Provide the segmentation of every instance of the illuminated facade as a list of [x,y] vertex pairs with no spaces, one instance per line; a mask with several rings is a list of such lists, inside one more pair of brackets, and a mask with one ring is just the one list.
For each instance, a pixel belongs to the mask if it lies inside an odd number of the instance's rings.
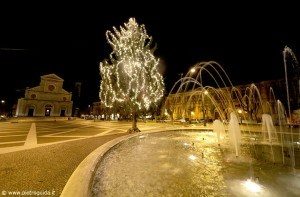
[[[180,120],[180,119],[201,121],[202,120],[211,121],[215,119],[220,118],[224,120],[228,119],[230,112],[234,109],[239,114],[241,119],[259,121],[260,121],[262,113],[271,114],[275,123],[278,117],[277,110],[277,100],[285,101],[286,99],[285,80],[270,80],[268,81],[264,81],[254,84],[241,85],[229,88],[209,89],[207,91],[196,90],[171,94],[167,98],[163,109],[163,113],[168,114],[169,118],[173,120]],[[291,103],[294,108],[292,108],[293,112],[293,117],[295,116],[298,108],[295,106],[299,96],[290,91],[291,97]],[[296,89],[291,84],[291,90]],[[231,98],[229,99],[220,99],[222,98]],[[282,103],[286,106],[286,103]]]
[[18,99],[18,102],[16,112],[16,116],[71,116],[72,112],[72,106],[73,102],[71,100],[72,94],[63,89],[63,79],[54,74],[49,74],[47,75],[41,76],[41,80],[40,85],[32,88],[27,88],[25,92],[25,97]]

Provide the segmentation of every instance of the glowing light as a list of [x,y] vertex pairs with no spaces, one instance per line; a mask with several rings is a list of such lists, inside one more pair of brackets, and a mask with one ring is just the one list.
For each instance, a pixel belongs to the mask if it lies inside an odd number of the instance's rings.
[[194,73],[196,70],[197,69],[193,68],[189,71],[192,73]]
[[158,70],[159,59],[153,55],[155,47],[152,47],[152,37],[147,34],[146,29],[144,25],[139,25],[134,18],[130,18],[129,21],[118,29],[114,27],[112,31],[106,31],[106,38],[112,49],[109,59],[101,62],[100,67],[101,80],[99,96],[104,105],[109,108],[118,107],[136,112],[149,110],[151,106],[157,107],[157,104],[163,96],[164,92],[164,85],[162,77]]
[[207,89],[206,91],[205,89],[204,94],[207,95],[208,93]]
[[193,161],[197,159],[197,157],[193,155],[191,155],[190,154],[189,159]]
[[194,110],[193,112],[192,110],[191,115],[194,116],[195,114]]
[[5,100],[1,100],[1,103],[4,104],[5,102]]
[[238,113],[241,114],[242,112],[242,110],[240,109],[238,109]]
[[189,146],[189,144],[187,143],[183,143],[184,146]]
[[241,184],[249,191],[255,193],[261,192],[263,188],[262,187],[262,186],[254,182],[250,179],[247,179],[247,181],[245,181]]

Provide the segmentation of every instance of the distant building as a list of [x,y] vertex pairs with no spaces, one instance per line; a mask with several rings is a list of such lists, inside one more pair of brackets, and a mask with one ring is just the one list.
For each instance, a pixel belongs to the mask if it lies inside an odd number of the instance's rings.
[[18,99],[18,102],[16,112],[16,116],[71,116],[72,112],[72,106],[73,102],[71,101],[72,97],[72,94],[63,89],[63,79],[54,74],[50,74],[41,76],[41,80],[40,85],[32,88],[27,88],[25,91],[25,97]]
[[78,116],[80,115],[79,111],[80,113],[81,101],[81,91],[82,83],[80,82],[76,82],[75,85],[73,93],[73,116]]
[[[279,118],[277,112],[278,104],[277,99],[282,101],[283,105],[287,107],[286,96],[286,86],[284,78],[283,79],[275,80],[264,81],[254,84],[239,85],[234,87],[234,90],[232,87],[218,88],[214,89],[210,88],[209,91],[203,91],[199,89],[167,95],[165,104],[162,109],[162,112],[168,114],[172,120],[179,120],[183,119],[194,120],[213,120],[221,117],[227,119],[229,118],[230,110],[229,100],[226,98],[231,98],[234,106],[243,117],[252,120],[260,121],[261,117],[263,113],[271,114],[274,122],[276,123]],[[293,78],[289,80],[290,82],[290,95],[291,113],[293,113],[293,122],[300,122],[300,112],[299,105],[300,101],[298,88],[299,82],[297,78]]]
[[[111,108],[105,107],[101,101],[96,101],[98,102],[93,102],[93,105],[91,106],[90,113],[99,119],[99,118],[107,120],[115,120],[119,118],[120,118],[120,114],[113,109]],[[125,117],[123,113],[123,118]]]
[[101,103],[100,101],[96,102],[93,102],[92,108],[91,112],[92,110],[92,114],[97,116],[105,114],[104,113],[105,109]]

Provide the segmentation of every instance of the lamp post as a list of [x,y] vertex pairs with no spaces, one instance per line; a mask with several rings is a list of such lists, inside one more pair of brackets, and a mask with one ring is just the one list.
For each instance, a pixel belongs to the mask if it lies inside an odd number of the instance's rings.
[[208,92],[206,89],[204,92],[204,95],[202,93],[202,110],[203,116],[204,126],[206,126],[206,111],[204,103],[205,99],[205,97],[203,97],[208,94]]
[[[5,106],[4,108],[5,102],[6,101],[2,99],[1,102],[0,112],[2,116],[3,115],[4,115],[5,111]],[[2,114],[2,113],[3,113],[3,114]]]
[[240,123],[242,124],[242,112],[244,112],[240,109],[238,109],[238,111],[240,119]]

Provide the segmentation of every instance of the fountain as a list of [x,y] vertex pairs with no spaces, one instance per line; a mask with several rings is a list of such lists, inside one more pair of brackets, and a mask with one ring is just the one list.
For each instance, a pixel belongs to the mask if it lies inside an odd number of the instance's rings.
[[274,140],[278,141],[277,140],[277,136],[276,129],[275,129],[271,115],[267,114],[262,114],[262,132],[264,135],[264,140],[266,141],[267,137],[270,143]]
[[[213,106],[214,112],[218,114],[218,119],[214,120],[212,125],[214,134],[210,132],[174,131],[151,133],[141,141],[139,137],[134,137],[113,147],[102,159],[100,164],[96,170],[92,185],[93,190],[92,195],[96,196],[109,195],[115,196],[122,195],[152,195],[156,196],[165,195],[173,196],[179,193],[193,196],[206,195],[216,196],[225,195],[248,196],[265,196],[300,195],[297,191],[290,191],[277,181],[283,176],[287,176],[291,172],[290,168],[275,163],[291,164],[294,160],[294,154],[286,154],[286,150],[292,150],[290,140],[292,134],[287,134],[284,126],[285,112],[283,107],[279,104],[271,87],[268,101],[266,93],[262,94],[254,83],[246,88],[244,93],[234,87],[224,69],[217,62],[202,62],[197,64],[183,77],[175,83],[165,104],[165,108],[174,119],[178,118],[201,119],[205,121],[209,114],[208,105]],[[211,78],[215,85],[204,84],[203,73]],[[274,125],[272,117],[277,117],[277,121],[280,128],[278,134]],[[228,159],[234,150],[235,159]],[[183,110],[178,112],[176,106],[183,106]],[[273,162],[274,166],[270,169],[269,162]],[[201,115],[194,118],[196,112]],[[249,125],[248,122],[254,122],[254,125]],[[251,130],[252,126],[258,130]],[[289,155],[291,161],[287,162]],[[261,117],[256,116],[261,112]],[[245,119],[245,123],[240,121]],[[261,121],[261,125],[256,124]],[[229,132],[225,132],[227,127]],[[268,155],[273,155],[269,159]]]
[[[112,195],[170,195],[185,194],[194,196],[209,195],[216,196],[225,195],[248,196],[269,196],[296,195],[300,193],[288,191],[286,187],[274,181],[290,173],[290,169],[285,166],[276,165],[270,169],[268,161],[278,164],[278,158],[274,156],[280,146],[282,160],[286,160],[287,143],[289,139],[284,132],[285,128],[281,126],[280,133],[281,137],[279,140],[273,121],[272,116],[278,115],[279,125],[284,125],[283,109],[276,101],[275,94],[271,91],[273,102],[267,102],[263,101],[261,94],[257,87],[253,84],[246,89],[245,95],[233,86],[227,75],[220,65],[215,62],[203,62],[194,66],[192,70],[174,84],[169,97],[179,105],[184,106],[184,110],[180,112],[180,118],[190,118],[202,107],[202,118],[205,119],[207,115],[204,110],[208,103],[214,107],[219,119],[213,121],[213,130],[215,134],[209,132],[173,131],[153,133],[149,134],[141,141],[138,136],[119,144],[112,149],[103,157],[93,180],[93,196]],[[263,112],[261,117],[262,122],[261,131],[253,132],[248,124],[241,124],[241,119],[258,119],[254,113]],[[202,72],[207,72],[215,83],[216,87],[203,84]],[[166,108],[173,118],[176,111],[176,105],[172,106],[170,100],[166,100]],[[266,146],[270,148],[272,157],[269,161],[260,154],[267,150]],[[232,153],[232,148],[237,159],[227,159]],[[263,134],[263,138],[260,142],[260,134]],[[175,86],[179,87],[174,94]],[[187,98],[181,95],[188,93]],[[227,126],[229,133],[224,132]],[[231,89],[225,88],[229,85]],[[272,145],[276,146],[274,151]],[[221,72],[225,76],[223,79]],[[219,146],[222,141],[223,146]],[[210,187],[211,183],[215,186]],[[263,113],[270,112],[271,114]]]
[[[195,131],[195,129],[188,130],[164,131],[142,135],[136,135],[111,147],[102,157],[94,171],[94,175],[90,184],[92,187],[91,196],[159,196],[163,195],[170,196],[181,194],[192,196],[300,196],[300,191],[290,190],[289,185],[281,183],[282,177],[292,183],[295,177],[290,178],[291,169],[279,163],[295,167],[295,156],[292,130],[288,131],[286,127],[286,114],[282,103],[276,99],[274,92],[271,87],[269,94],[262,94],[256,85],[252,84],[243,92],[233,86],[223,67],[214,61],[198,63],[183,77],[174,84],[165,104],[165,108],[173,119],[173,115],[179,119],[185,118],[206,119],[209,114],[218,114],[212,124],[214,134],[210,131]],[[207,74],[215,84],[204,84],[203,73]],[[212,106],[214,112],[209,112],[207,105]],[[234,159],[229,159],[232,154],[232,148],[235,154]],[[274,123],[279,125],[279,130],[275,128]],[[272,158],[267,158],[270,150]],[[265,95],[271,95],[267,101]],[[178,106],[182,106],[183,110],[178,110]],[[197,113],[202,115],[195,118]],[[227,127],[229,132],[224,132]],[[261,125],[257,124],[262,120]]]
[[229,139],[231,144],[235,151],[235,155],[237,158],[240,154],[241,135],[241,132],[239,124],[239,120],[237,116],[234,112],[231,112],[230,115],[230,119],[228,129],[229,135]]
[[[288,67],[288,62],[287,60],[289,56],[290,56],[292,60],[290,61],[292,62],[291,65],[294,70],[298,69],[299,66],[298,63],[297,59],[291,48],[290,48],[287,46],[286,45],[283,51],[284,68],[285,72],[285,77],[286,91],[287,101],[288,113],[290,121],[291,124],[291,116],[292,112],[291,112],[290,87],[288,78],[293,76],[288,76],[288,70],[287,65]],[[297,76],[298,78],[298,89],[297,91],[299,96],[300,90],[300,80],[299,76]]]
[[221,141],[225,136],[225,128],[223,123],[218,119],[217,119],[213,121],[213,131],[216,133],[217,137],[218,143],[220,146]]
[[[102,157],[101,161],[96,169],[91,185],[92,187],[91,196],[175,196],[179,195],[196,196],[281,196],[293,196],[295,191],[291,191],[288,185],[277,181],[288,176],[290,172],[286,166],[274,165],[270,168],[270,164],[263,162],[255,162],[251,164],[255,176],[252,178],[246,177],[249,172],[249,165],[248,161],[230,162],[226,161],[227,154],[223,149],[219,147],[215,140],[215,136],[211,132],[179,131],[162,131],[164,132],[150,133],[141,141],[139,135],[116,145],[112,148]],[[232,119],[235,124],[237,117],[232,113]],[[201,140],[205,137],[205,141]],[[300,195],[299,191],[296,195]],[[186,146],[193,144],[193,146]]]
[[269,114],[262,114],[262,130],[264,141],[268,141],[270,146],[270,150],[272,158],[272,160],[275,164],[275,159],[273,147],[272,143],[275,139],[277,141],[278,138],[277,137],[276,129],[275,129],[272,118]]

